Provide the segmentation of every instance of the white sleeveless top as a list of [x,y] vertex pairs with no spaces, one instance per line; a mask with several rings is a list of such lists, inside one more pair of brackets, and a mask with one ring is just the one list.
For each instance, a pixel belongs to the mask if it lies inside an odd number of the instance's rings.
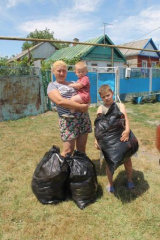
[[[107,107],[103,105],[101,105],[102,107],[102,114],[106,114],[108,111],[110,107]],[[120,110],[120,103],[116,103],[117,106]]]

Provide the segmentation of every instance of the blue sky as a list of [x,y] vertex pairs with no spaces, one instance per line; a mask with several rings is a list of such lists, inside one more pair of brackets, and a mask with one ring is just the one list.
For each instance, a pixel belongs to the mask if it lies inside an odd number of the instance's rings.
[[[114,43],[116,45],[132,41],[138,39],[145,39],[152,38],[157,47],[160,48],[160,0],[80,0],[4,0],[0,0],[0,36],[5,37],[19,37],[23,38],[36,29],[39,30],[43,30],[47,28],[54,32],[54,37],[65,41],[71,41],[75,38],[79,38],[80,43],[99,36],[104,35],[104,24],[105,22],[105,32]],[[11,56],[20,53],[23,42],[21,41],[14,41],[0,40],[0,57]]]

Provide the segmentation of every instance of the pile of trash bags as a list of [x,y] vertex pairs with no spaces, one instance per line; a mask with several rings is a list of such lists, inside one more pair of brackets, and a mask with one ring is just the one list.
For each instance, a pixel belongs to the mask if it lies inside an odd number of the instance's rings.
[[130,133],[129,140],[125,142],[120,141],[121,135],[125,128],[125,117],[123,113],[121,113],[116,103],[113,103],[106,114],[101,115],[96,118],[94,124],[95,128],[94,129],[95,137],[103,154],[108,166],[111,173],[114,174],[114,171],[122,164],[133,155],[136,153],[139,147],[138,141],[132,131],[130,131]]
[[97,192],[98,185],[96,172],[95,167],[92,161],[88,158],[86,154],[78,151],[74,152],[73,156],[62,157],[60,154],[60,150],[57,146],[53,146],[44,156],[39,163],[36,168],[33,175],[31,184],[32,190],[35,195],[39,201],[43,204],[56,204],[66,199],[67,195],[71,195],[73,200],[80,209],[82,209],[96,200]]
[[97,185],[98,187],[97,181],[97,177],[95,167],[93,163],[87,156],[87,155],[81,152],[77,151],[76,150],[72,158],[68,158],[67,161],[69,165],[70,171],[69,179],[68,184],[68,188],[72,198],[79,208],[82,209],[86,206],[95,201],[97,193]]

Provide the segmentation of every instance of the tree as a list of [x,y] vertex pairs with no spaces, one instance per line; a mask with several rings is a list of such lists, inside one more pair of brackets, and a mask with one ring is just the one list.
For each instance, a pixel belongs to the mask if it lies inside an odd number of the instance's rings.
[[[51,31],[47,28],[44,30],[38,30],[36,29],[35,31],[31,32],[27,35],[27,38],[32,38],[43,39],[58,40],[54,38],[54,32],[49,32]],[[22,48],[23,51],[33,46],[38,44],[40,42],[34,41],[27,41],[23,43]],[[58,48],[68,47],[68,44],[60,43],[50,43],[52,44]]]
[[8,57],[0,57],[0,67],[3,67],[8,65]]
[[[65,48],[70,46],[69,45],[68,43],[55,43],[54,45],[59,49]],[[59,39],[54,39],[57,40]],[[61,41],[61,40],[60,39],[60,41]]]
[[[59,60],[63,60],[69,67],[68,70],[73,70],[72,65],[74,65],[81,60],[81,55],[78,56],[73,58],[69,60],[65,58]],[[46,63],[45,59],[43,62],[42,60],[41,70],[45,71],[49,69],[51,69],[52,64],[57,60],[52,61],[54,60],[47,61]]]

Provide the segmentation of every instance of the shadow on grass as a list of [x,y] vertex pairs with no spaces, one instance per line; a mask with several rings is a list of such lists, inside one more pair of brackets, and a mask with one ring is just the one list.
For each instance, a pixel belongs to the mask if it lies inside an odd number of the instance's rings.
[[123,202],[121,203],[129,203],[133,201],[137,198],[143,194],[149,189],[149,185],[147,181],[144,179],[144,175],[143,172],[133,170],[133,179],[135,186],[135,188],[131,190],[128,189],[126,185],[126,175],[125,171],[122,171],[119,173],[114,181],[115,191],[115,196]]
[[[133,201],[137,198],[143,194],[149,189],[149,185],[147,181],[144,179],[144,175],[143,172],[139,171],[133,170],[133,179],[135,186],[135,188],[131,190],[128,189],[127,186],[126,172],[124,171],[119,172],[119,173],[115,179],[114,181],[115,193],[115,197],[117,197],[123,203],[129,203]],[[98,176],[106,176],[105,167],[106,166],[105,161],[100,162],[100,160],[98,159],[94,159],[93,161],[94,163],[97,175]],[[98,198],[99,198],[103,195],[103,191],[101,186],[99,184],[98,189]]]
[[97,195],[97,199],[101,198],[103,194],[103,190],[100,184],[98,184]]
[[98,177],[99,176],[106,176],[105,165],[106,165],[105,160],[101,162],[100,163],[100,159],[95,159],[93,160],[92,160],[95,166],[96,172]]

